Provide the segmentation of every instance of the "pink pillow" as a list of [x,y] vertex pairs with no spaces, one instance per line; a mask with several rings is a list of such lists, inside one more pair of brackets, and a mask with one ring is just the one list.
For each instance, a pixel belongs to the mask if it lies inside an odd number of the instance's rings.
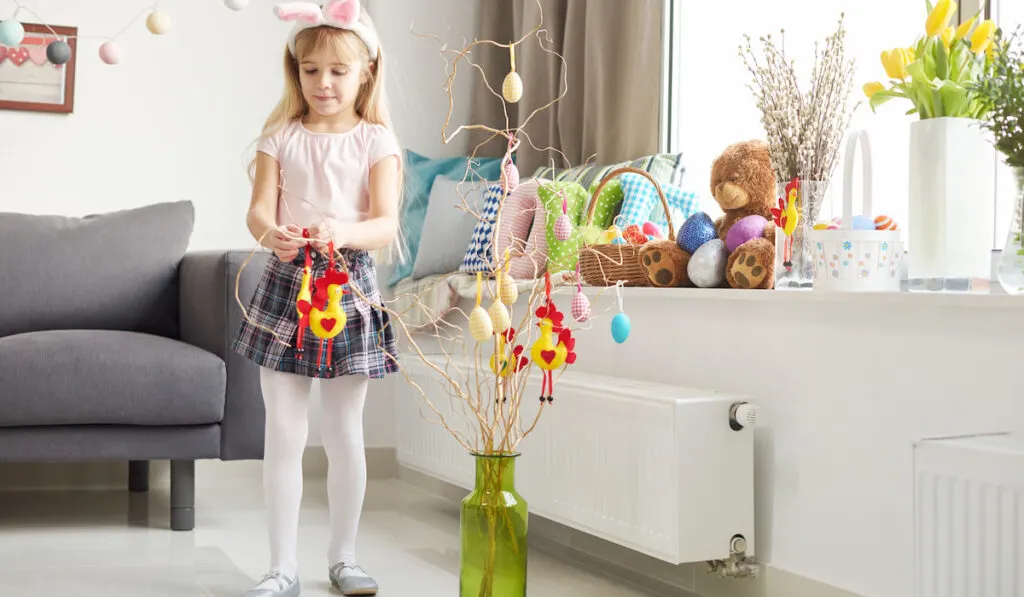
[[[503,256],[507,248],[511,252],[509,274],[514,279],[520,280],[537,278],[544,270],[546,262],[546,241],[544,235],[544,209],[539,209],[538,190],[541,183],[548,182],[529,179],[516,186],[505,201],[498,230],[494,233],[497,253]],[[531,246],[531,242],[538,234],[537,220],[540,222],[539,237],[543,244],[539,248],[535,245]]]

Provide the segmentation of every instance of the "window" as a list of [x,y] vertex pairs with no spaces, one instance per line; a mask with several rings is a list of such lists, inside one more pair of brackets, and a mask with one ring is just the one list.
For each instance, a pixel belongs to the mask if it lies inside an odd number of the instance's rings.
[[[1001,250],[1005,243],[1013,215],[1013,205],[1016,192],[1016,181],[1012,170],[1000,159],[996,165],[996,190],[997,220],[994,238],[995,248]],[[999,27],[1008,32],[1012,32],[1018,26],[1024,27],[1024,3],[1020,0],[994,0],[991,15]]]
[[[911,104],[893,99],[873,114],[862,91],[862,84],[886,78],[879,56],[883,50],[910,45],[922,32],[927,14],[922,0],[864,0],[834,4],[817,0],[719,0],[713,3],[671,0],[671,56],[672,72],[667,100],[669,104],[667,146],[670,151],[682,151],[688,170],[686,184],[702,194],[704,209],[714,215],[720,214],[708,190],[711,162],[729,143],[752,138],[765,138],[759,114],[747,85],[751,78],[738,52],[745,33],[750,35],[755,52],[759,51],[757,38],[768,33],[777,39],[780,29],[785,29],[786,56],[795,60],[802,90],[809,86],[815,41],[821,42],[835,31],[841,13],[845,13],[845,55],[855,60],[854,84],[848,101],[860,103],[851,120],[850,130],[867,129],[872,147],[873,177],[873,213],[889,215],[905,226],[908,216],[909,125],[917,117],[905,115]],[[821,219],[842,215],[844,155],[840,156],[830,187],[829,198],[821,213]],[[853,188],[854,213],[860,213],[860,159],[858,155]],[[1021,4],[1020,0],[1003,0],[1009,4]]]

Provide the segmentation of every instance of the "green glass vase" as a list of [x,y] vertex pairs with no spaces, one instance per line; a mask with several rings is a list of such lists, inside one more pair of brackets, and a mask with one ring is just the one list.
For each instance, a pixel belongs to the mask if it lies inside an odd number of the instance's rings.
[[528,505],[515,489],[515,460],[518,454],[498,454],[494,455],[474,454],[476,469],[474,490],[461,502],[460,597],[525,597],[527,578],[527,543]]

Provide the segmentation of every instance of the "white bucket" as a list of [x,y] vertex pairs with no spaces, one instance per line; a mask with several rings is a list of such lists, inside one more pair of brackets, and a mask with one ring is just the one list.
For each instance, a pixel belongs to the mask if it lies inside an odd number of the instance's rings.
[[851,292],[892,291],[898,292],[900,288],[903,247],[900,230],[853,230],[853,169],[856,150],[859,141],[863,163],[863,213],[871,216],[872,174],[870,145],[866,131],[857,131],[848,138],[845,160],[842,228],[832,230],[809,230],[809,236],[814,254],[815,275],[813,285],[814,291]]

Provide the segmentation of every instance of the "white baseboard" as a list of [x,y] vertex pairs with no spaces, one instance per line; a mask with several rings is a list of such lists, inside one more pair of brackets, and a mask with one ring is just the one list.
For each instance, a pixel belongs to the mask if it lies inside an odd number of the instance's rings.
[[[0,464],[0,491],[33,490],[101,490],[121,489],[127,487],[128,471],[128,462],[103,462],[17,463],[5,462]],[[201,460],[196,463],[197,484],[201,487],[205,478],[217,478],[260,479],[262,475],[262,460],[233,461]],[[366,449],[368,477],[373,478],[394,478],[397,473],[396,449],[392,447],[372,447]],[[304,452],[303,463],[304,477],[311,479],[324,479],[327,473],[327,458],[321,446],[308,446]],[[150,487],[165,488],[169,486],[169,463],[165,461],[152,461],[150,467]]]
[[[675,566],[532,514],[530,518],[530,545],[572,561],[593,571],[636,586],[654,595],[669,597],[863,597],[769,566],[762,566],[756,579],[723,579],[707,572],[707,567],[704,563]],[[397,476],[400,480],[456,503],[467,495],[465,489],[399,464]]]

